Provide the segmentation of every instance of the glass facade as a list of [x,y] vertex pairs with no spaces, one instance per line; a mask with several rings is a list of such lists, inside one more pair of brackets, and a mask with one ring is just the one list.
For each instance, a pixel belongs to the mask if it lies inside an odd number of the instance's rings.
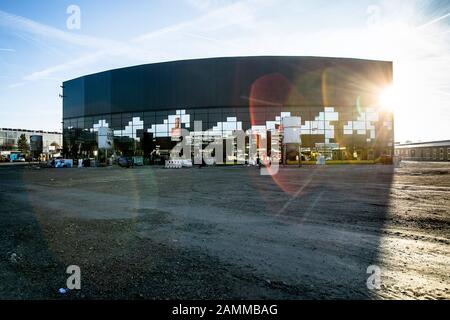
[[118,155],[142,155],[146,157],[154,150],[170,150],[176,143],[172,138],[173,131],[181,128],[194,131],[194,121],[201,121],[206,136],[227,138],[236,130],[242,130],[248,133],[275,131],[280,126],[282,117],[295,116],[301,117],[302,152],[306,159],[313,160],[319,153],[328,159],[343,160],[374,160],[384,155],[393,155],[393,118],[391,113],[381,110],[376,102],[379,91],[392,82],[392,64],[388,62],[350,59],[302,57],[243,57],[191,60],[146,65],[108,71],[71,80],[64,83],[63,117],[64,153],[73,158],[92,157],[97,148],[97,132],[100,127],[112,128],[114,136],[114,152]]
[[373,160],[384,154],[389,154],[393,144],[392,137],[393,125],[391,115],[382,113],[372,108],[365,109],[328,107],[322,109],[313,107],[260,107],[255,111],[250,113],[248,108],[201,108],[125,113],[108,114],[91,117],[64,119],[64,145],[67,151],[72,157],[92,156],[96,148],[97,131],[99,127],[107,127],[112,129],[114,133],[114,148],[117,155],[144,155],[155,148],[170,149],[177,143],[172,138],[172,132],[177,128],[184,128],[193,133],[194,128],[194,121],[202,121],[202,130],[208,132],[211,136],[225,138],[230,137],[236,129],[248,132],[274,131],[280,125],[282,117],[295,116],[301,117],[302,123],[301,132],[302,150],[307,159],[314,160],[318,153],[325,155],[326,159],[341,160]]

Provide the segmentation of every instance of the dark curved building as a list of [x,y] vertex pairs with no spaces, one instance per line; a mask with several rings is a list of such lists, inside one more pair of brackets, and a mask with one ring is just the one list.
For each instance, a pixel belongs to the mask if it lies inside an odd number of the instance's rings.
[[106,126],[114,130],[114,147],[117,154],[147,155],[154,148],[168,148],[175,143],[171,141],[171,131],[177,127],[193,130],[195,120],[202,120],[203,129],[225,137],[235,130],[265,129],[274,131],[283,116],[301,116],[302,150],[307,157],[313,159],[317,153],[325,154],[328,159],[350,160],[355,159],[375,159],[383,155],[393,153],[393,115],[381,109],[378,102],[380,93],[384,88],[392,83],[392,62],[353,59],[314,57],[260,56],[255,57],[234,57],[201,59],[148,64],[107,71],[74,79],[63,83],[64,150],[67,155],[73,157],[90,156],[96,148],[96,135],[99,127]]

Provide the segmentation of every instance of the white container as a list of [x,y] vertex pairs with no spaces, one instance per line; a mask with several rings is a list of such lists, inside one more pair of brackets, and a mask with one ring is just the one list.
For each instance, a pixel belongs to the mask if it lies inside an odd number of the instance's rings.
[[326,163],[325,156],[321,155],[320,154],[317,158],[316,164],[319,165],[325,165]]
[[98,130],[98,148],[101,149],[111,149],[113,148],[114,138],[113,130],[111,128],[105,127],[100,127]]
[[300,129],[298,128],[284,128],[283,144],[301,144]]
[[282,119],[283,135],[283,144],[301,144],[301,139],[300,135],[301,131],[301,117],[283,117]]

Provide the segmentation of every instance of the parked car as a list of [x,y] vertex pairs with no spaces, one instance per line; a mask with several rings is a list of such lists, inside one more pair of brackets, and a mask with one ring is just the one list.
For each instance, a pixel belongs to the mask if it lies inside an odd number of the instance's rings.
[[133,167],[133,160],[131,158],[123,156],[120,156],[117,161],[119,166],[128,168]]

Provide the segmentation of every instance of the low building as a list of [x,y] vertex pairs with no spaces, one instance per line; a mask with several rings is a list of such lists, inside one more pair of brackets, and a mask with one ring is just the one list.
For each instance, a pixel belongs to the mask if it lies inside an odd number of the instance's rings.
[[419,161],[450,161],[450,140],[444,140],[442,141],[423,142],[415,143],[411,143],[399,144],[395,145],[395,155],[402,160]]
[[[18,140],[23,133],[26,138],[28,143],[31,144],[31,136],[42,136],[42,147],[43,153],[47,154],[51,153],[57,149],[61,148],[62,144],[62,134],[59,132],[52,132],[37,130],[16,129],[6,128],[0,128],[0,150],[5,151],[18,151]],[[55,149],[55,144],[57,145]]]

